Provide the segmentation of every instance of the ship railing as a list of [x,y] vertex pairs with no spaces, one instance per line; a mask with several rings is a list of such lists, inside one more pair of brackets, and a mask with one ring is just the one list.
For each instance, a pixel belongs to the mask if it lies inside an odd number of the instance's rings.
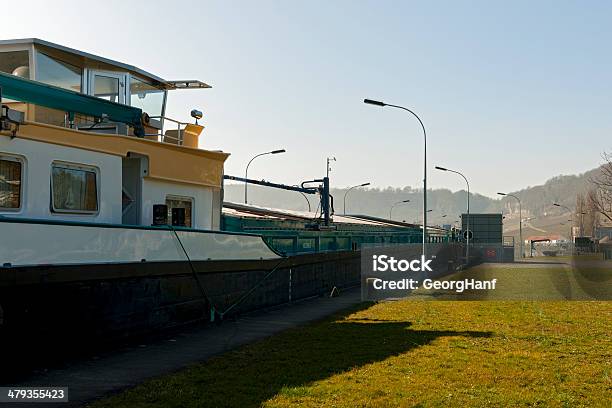
[[[154,122],[159,130],[160,131],[151,133],[145,133],[145,137],[148,139],[155,140],[160,142],[174,144],[182,146],[184,142],[184,129],[190,123],[183,122],[164,116],[151,116],[150,118],[152,125]],[[166,121],[176,125],[176,129],[171,129],[164,131],[164,125]],[[153,127],[147,127],[147,130],[153,129]]]

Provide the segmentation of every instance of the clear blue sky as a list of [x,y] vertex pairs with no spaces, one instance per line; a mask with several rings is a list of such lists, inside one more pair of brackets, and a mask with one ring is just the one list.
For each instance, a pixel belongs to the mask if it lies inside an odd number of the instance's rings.
[[422,174],[422,135],[415,119],[400,111],[363,105],[362,98],[369,97],[411,107],[421,116],[429,132],[430,188],[463,189],[460,177],[433,171],[435,164],[462,170],[470,179],[473,191],[492,196],[499,190],[511,191],[540,183],[553,176],[583,172],[599,165],[601,152],[612,149],[612,3],[550,1],[504,2],[314,1],[103,1],[30,1],[13,5],[1,21],[0,32],[2,39],[36,37],[132,64],[168,79],[198,78],[212,84],[214,89],[171,93],[168,115],[186,120],[191,107],[204,110],[206,128],[202,147],[232,152],[225,173],[239,175],[252,154],[276,148],[287,148],[287,154],[260,158],[251,167],[250,176],[292,184],[323,175],[328,154],[337,157],[331,181],[337,188],[369,181],[375,186],[421,186]]

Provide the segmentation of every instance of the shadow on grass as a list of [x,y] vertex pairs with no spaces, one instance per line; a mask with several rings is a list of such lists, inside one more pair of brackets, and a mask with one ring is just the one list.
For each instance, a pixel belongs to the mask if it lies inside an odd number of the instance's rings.
[[406,321],[388,321],[369,319],[346,319],[353,310],[320,323],[288,331],[260,342],[217,357],[208,362],[170,376],[159,378],[111,399],[102,402],[101,406],[148,406],[193,407],[197,406],[234,407],[257,407],[280,392],[288,396],[303,396],[309,392],[304,387],[311,383],[404,353],[428,344],[441,337],[450,336],[477,337],[491,337],[491,332],[416,330],[410,329],[411,323]]

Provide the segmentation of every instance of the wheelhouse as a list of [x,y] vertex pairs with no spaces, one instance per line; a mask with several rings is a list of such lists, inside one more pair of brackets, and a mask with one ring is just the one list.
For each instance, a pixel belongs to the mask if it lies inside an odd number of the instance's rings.
[[[196,80],[166,80],[134,66],[38,39],[0,40],[0,72],[31,80],[128,106],[139,108],[148,116],[147,133],[149,137],[156,133],[159,137],[164,125],[164,119],[168,119],[168,132],[163,133],[167,141],[176,139],[187,124],[164,117],[166,108],[168,90],[210,88],[209,84]],[[38,105],[8,101],[12,108],[25,112],[27,120],[80,129],[86,129],[95,124],[97,118],[85,115],[77,115],[72,121],[65,111]],[[95,127],[97,132],[111,132],[128,135],[129,129],[116,123],[106,123]]]
[[[196,121],[203,116],[199,111],[191,111],[196,123],[183,122],[165,116],[168,91],[179,89],[203,89],[211,86],[197,80],[168,81],[134,66],[37,39],[0,41],[0,94],[2,98],[2,126],[0,130],[0,216],[137,225],[166,223],[183,227],[203,229],[220,229],[223,166],[228,154],[199,148],[201,132],[205,128]],[[10,120],[16,114],[21,115],[21,120]]]

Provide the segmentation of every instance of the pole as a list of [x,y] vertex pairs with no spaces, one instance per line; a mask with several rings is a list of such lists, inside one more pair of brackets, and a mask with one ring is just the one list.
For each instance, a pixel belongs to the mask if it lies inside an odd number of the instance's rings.
[[470,228],[469,229],[470,217],[470,186],[468,181],[464,174],[458,171],[438,166],[435,167],[439,170],[451,172],[459,175],[465,180],[467,187],[467,211],[466,234],[466,264],[470,263],[469,262],[469,258],[470,238],[469,234]]
[[569,212],[572,217],[572,220],[567,220],[570,222],[571,222],[569,230],[569,234],[568,237],[571,243],[573,241],[572,238],[573,233],[572,229],[574,221],[573,222],[574,215],[573,211],[568,207],[567,206],[556,203],[553,203],[554,206],[561,207],[565,209]]
[[415,117],[416,117],[422,127],[424,139],[423,164],[423,222],[422,245],[422,254],[424,259],[426,256],[427,228],[427,138],[425,126],[420,118],[416,113],[409,109],[401,106],[396,105],[386,104],[386,106],[394,107],[400,109],[402,109],[410,113]]
[[520,243],[521,258],[524,258],[523,237],[522,239],[522,210],[521,203],[520,199],[516,196],[511,194],[503,193],[499,193],[498,191],[498,195],[505,196],[509,196],[514,198],[518,201],[519,205],[519,238],[521,242]]
[[419,116],[411,110],[402,106],[389,104],[379,101],[367,99],[364,99],[364,103],[383,107],[386,106],[392,107],[404,110],[413,115],[419,122],[423,130],[424,142],[424,160],[423,167],[424,171],[423,174],[423,223],[422,246],[422,254],[425,259],[426,254],[427,230],[427,138],[425,126]]
[[468,181],[465,178],[467,185],[467,231],[468,229],[466,243],[467,244],[466,253],[466,264],[469,264],[470,260],[469,254],[470,246],[470,230],[469,226],[470,220],[470,190]]
[[519,205],[519,230],[520,248],[521,252],[520,257],[524,259],[524,243],[522,233],[522,208],[520,199],[516,196],[511,194],[505,194],[507,195],[514,198],[518,201]]
[[359,187],[364,187],[370,185],[370,182],[366,183],[365,183],[358,185],[356,185],[351,187],[345,192],[343,202],[343,214],[346,215],[346,199],[349,192],[353,189]]
[[[245,179],[248,179],[248,170],[250,165],[254,159],[261,156],[271,154],[276,154],[283,153],[286,151],[283,149],[278,149],[280,150],[275,150],[258,154],[253,157],[248,163],[245,170]],[[244,203],[248,205],[247,198],[247,192],[248,184],[245,180],[244,189]]]
[[[270,152],[266,152],[254,156],[248,163],[245,170],[245,179],[248,179],[248,170],[250,165],[252,161],[258,157],[265,155],[270,154]],[[248,184],[249,183],[245,182],[244,187],[244,204],[248,204],[247,198],[248,190]]]
[[392,211],[394,207],[398,205],[403,203],[407,203],[411,201],[409,200],[404,200],[397,202],[393,204],[390,208],[389,213],[389,220],[392,220]]
[[331,170],[330,165],[331,160],[336,161],[336,158],[334,157],[327,157],[327,161],[326,176],[329,180],[329,174]]
[[308,207],[308,211],[311,212],[311,206],[309,201],[306,195],[302,192],[300,192],[300,193],[304,198],[307,202]]
[[345,192],[343,200],[343,214],[346,215],[346,198],[349,192],[353,189],[357,187],[358,186],[354,186],[352,187],[351,187]]
[[524,243],[522,233],[522,209],[520,200],[517,197],[517,199],[519,203],[519,223],[520,221],[519,228],[519,235],[521,242],[521,258],[524,258],[524,247],[523,249]]

